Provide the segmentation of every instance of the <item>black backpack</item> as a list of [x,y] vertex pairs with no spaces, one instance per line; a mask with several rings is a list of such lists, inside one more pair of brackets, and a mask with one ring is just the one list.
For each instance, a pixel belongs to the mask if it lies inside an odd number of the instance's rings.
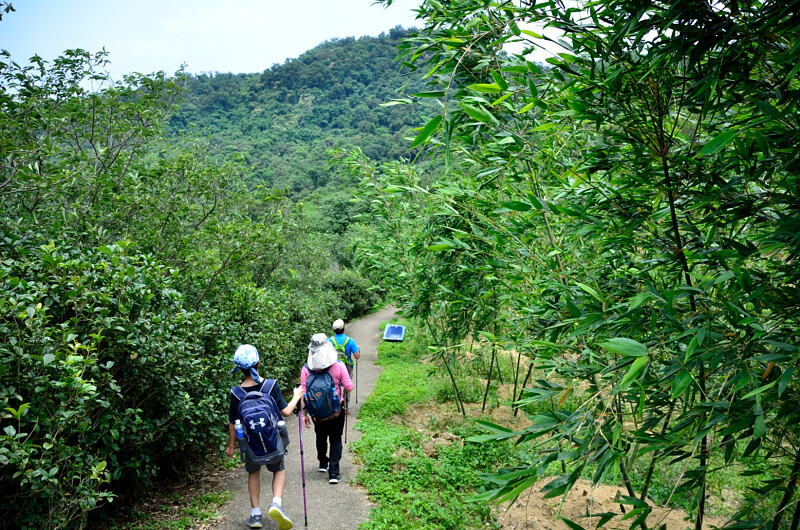
[[304,397],[308,412],[314,422],[319,422],[331,420],[339,416],[341,412],[341,399],[335,387],[333,377],[329,374],[330,366],[323,371],[317,372],[312,371],[306,364],[309,374],[306,383],[306,393]]
[[244,429],[244,439],[247,443],[243,449],[247,454],[249,460],[254,463],[265,463],[285,454],[285,448],[281,439],[277,423],[282,419],[282,415],[274,399],[270,394],[275,384],[275,380],[267,379],[262,384],[258,391],[247,392],[240,386],[234,387],[231,391],[239,400],[238,415],[242,422]]

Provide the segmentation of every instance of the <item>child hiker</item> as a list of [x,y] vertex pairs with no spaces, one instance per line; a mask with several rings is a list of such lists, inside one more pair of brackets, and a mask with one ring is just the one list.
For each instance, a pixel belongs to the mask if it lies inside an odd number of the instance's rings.
[[[273,498],[268,512],[270,518],[276,521],[280,530],[290,530],[294,525],[282,508],[282,497],[285,484],[285,469],[283,457],[288,440],[288,433],[282,418],[291,415],[302,396],[301,387],[295,387],[292,400],[287,404],[276,381],[261,379],[257,370],[260,363],[258,353],[254,346],[245,344],[238,347],[233,360],[235,365],[232,374],[241,369],[244,377],[241,385],[232,389],[229,411],[229,441],[226,448],[226,455],[232,459],[235,455],[235,444],[237,439],[236,422],[240,422],[244,435],[239,440],[248,476],[248,489],[251,506],[251,515],[247,522],[249,528],[262,528],[262,515],[259,504],[261,480],[260,476],[261,466],[265,465],[273,474],[272,487]],[[284,425],[281,433],[279,420]]]
[[[316,447],[319,464],[319,472],[328,472],[330,484],[337,484],[340,480],[340,461],[342,453],[342,437],[345,421],[345,415],[342,411],[344,393],[352,390],[354,386],[343,363],[337,360],[336,350],[323,332],[312,336],[308,349],[308,361],[304,366],[301,373],[301,387],[304,395],[303,412],[303,425],[309,429],[313,418],[316,437]],[[330,441],[330,452],[328,455],[328,445]]]

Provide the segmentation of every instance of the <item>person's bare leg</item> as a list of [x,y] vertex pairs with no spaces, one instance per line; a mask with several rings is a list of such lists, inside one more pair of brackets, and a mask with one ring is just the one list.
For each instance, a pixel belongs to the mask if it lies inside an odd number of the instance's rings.
[[273,493],[273,497],[282,498],[285,485],[285,470],[281,470],[273,474],[272,489]]
[[279,530],[285,530],[293,528],[293,523],[283,510],[281,502],[285,484],[285,470],[273,472],[272,488],[274,499],[278,498],[278,501],[273,500],[269,509],[269,517],[276,522]]
[[260,489],[260,473],[261,469],[260,469],[254,473],[249,474],[248,481],[248,488],[250,499],[252,509],[253,508],[259,507]]

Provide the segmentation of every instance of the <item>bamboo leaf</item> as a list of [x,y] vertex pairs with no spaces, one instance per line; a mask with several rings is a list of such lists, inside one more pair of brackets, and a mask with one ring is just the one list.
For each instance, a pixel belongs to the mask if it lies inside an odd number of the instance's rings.
[[499,93],[503,90],[501,86],[495,83],[491,84],[480,84],[476,84],[468,85],[467,88],[474,91],[482,93]]
[[782,115],[780,111],[768,102],[756,99],[752,99],[753,103],[763,112],[771,118],[777,120],[782,119]]
[[402,99],[394,100],[384,103],[383,103],[378,106],[384,107],[388,107],[398,105],[403,105],[412,103],[413,101],[409,99],[405,98]]
[[540,39],[544,38],[542,34],[536,33],[532,31],[523,29],[522,28],[521,33],[525,34],[534,38]]
[[602,303],[604,303],[603,299],[601,298],[596,290],[589,286],[579,282],[576,282],[576,285],[584,291],[591,295],[595,299]]
[[644,357],[647,353],[647,347],[637,341],[631,339],[620,337],[616,337],[599,344],[600,347],[623,356],[634,357]]
[[633,379],[637,377],[647,363],[649,359],[645,356],[641,357],[637,357],[626,374],[623,378],[617,390],[621,390],[627,387],[627,386]]
[[508,84],[504,77],[499,72],[493,71],[491,74],[496,83],[500,86],[502,90],[507,90],[508,88]]
[[514,431],[506,427],[490,422],[482,420],[475,420],[475,424],[476,423],[484,428],[493,432],[501,433],[505,434],[509,433],[513,433]]
[[444,97],[446,93],[443,91],[427,91],[425,92],[421,92],[412,94],[413,97],[428,98],[435,98]]
[[457,247],[453,244],[448,242],[438,242],[440,243],[433,244],[426,247],[428,250],[437,251],[453,250]]
[[510,210],[522,212],[523,211],[528,211],[532,209],[530,204],[519,201],[501,201],[500,204],[506,208],[510,209]]
[[778,381],[777,380],[758,388],[742,396],[741,400],[744,400],[762,393],[767,390],[773,387]]
[[494,116],[488,111],[480,105],[476,106],[465,103],[458,102],[458,104],[464,111],[468,115],[472,118],[483,123],[488,123],[496,120],[495,119]]
[[763,413],[755,416],[755,419],[753,427],[753,438],[761,438],[766,432],[766,426],[765,419]]
[[419,146],[428,140],[438,129],[442,121],[442,116],[438,115],[429,121],[418,134],[413,141],[410,147],[412,149]]
[[510,92],[509,92],[499,98],[490,103],[491,106],[495,106],[509,98],[514,94]]
[[648,291],[642,291],[636,295],[629,305],[628,310],[632,310],[638,307],[647,300],[651,298],[651,293]]
[[[557,126],[558,124],[554,122],[549,122],[538,126],[533,129],[532,128],[532,132],[535,132],[547,130]],[[533,105],[535,104],[531,104],[529,105]]]
[[559,516],[559,517],[570,529],[575,530],[585,530],[582,526],[563,516]]
[[783,373],[779,379],[778,390],[778,395],[781,396],[788,386],[792,378],[794,367],[792,366],[788,366]]
[[738,129],[730,129],[720,134],[706,144],[698,153],[700,156],[714,154],[725,148],[735,137],[739,131]]

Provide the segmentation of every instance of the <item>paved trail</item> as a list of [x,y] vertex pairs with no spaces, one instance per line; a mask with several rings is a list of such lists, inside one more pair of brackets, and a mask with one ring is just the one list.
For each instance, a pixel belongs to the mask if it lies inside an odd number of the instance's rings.
[[[329,484],[327,474],[319,473],[317,467],[314,427],[302,430],[305,470],[308,529],[355,529],[366,520],[371,506],[363,489],[354,487],[350,484],[357,471],[349,448],[345,447],[341,462],[341,482],[336,485]],[[383,321],[389,321],[394,315],[394,308],[389,308],[346,325],[346,333],[355,339],[361,350],[361,356],[358,362],[357,403],[354,389],[350,402],[351,413],[347,422],[347,445],[359,439],[361,433],[352,429],[362,404],[373,388],[381,369],[374,364],[377,357],[377,347],[381,339],[379,325]],[[304,528],[304,513],[297,415],[287,418],[291,440],[285,462],[287,479],[283,499],[284,510],[294,523],[295,528]],[[222,516],[214,527],[219,530],[240,530],[248,528],[245,523],[251,512],[246,482],[246,474],[242,466],[222,486],[233,494],[233,500],[221,509]],[[261,478],[262,482],[260,503],[264,516],[264,529],[274,529],[278,526],[266,514],[272,497],[271,492],[272,474],[262,469]]]

